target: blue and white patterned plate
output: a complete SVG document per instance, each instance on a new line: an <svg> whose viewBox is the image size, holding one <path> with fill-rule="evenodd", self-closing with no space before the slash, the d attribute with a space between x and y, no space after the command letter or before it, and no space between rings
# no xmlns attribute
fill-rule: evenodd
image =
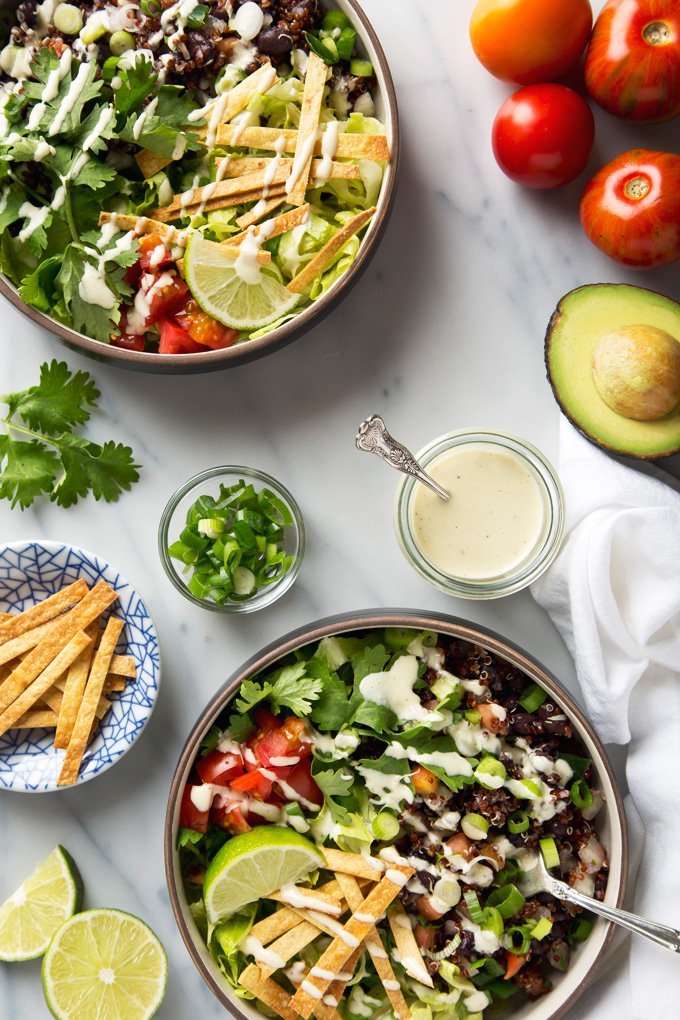
<svg viewBox="0 0 680 1020"><path fill-rule="evenodd" d="M81 578L91 587L103 578L119 595L112 608L113 614L124 619L125 623L116 652L133 656L138 678L128 681L124 691L112 694L111 705L92 744L87 747L77 782L81 784L108 769L132 746L148 721L156 699L160 678L160 664L158 640L154 624L143 601L127 580L113 567L88 551L72 546L50 541L24 541L0 546L0 612L20 612ZM53 749L54 731L42 729L28 730L13 729L0 736L0 789L28 792L47 792L59 789L57 781L65 751Z"/></svg>

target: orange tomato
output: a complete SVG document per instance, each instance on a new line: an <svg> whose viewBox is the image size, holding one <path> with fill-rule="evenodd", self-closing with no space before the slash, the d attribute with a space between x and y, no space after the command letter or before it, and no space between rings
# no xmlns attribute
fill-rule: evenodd
<svg viewBox="0 0 680 1020"><path fill-rule="evenodd" d="M522 85L550 82L558 78L576 63L588 42L592 25L592 10L589 0L478 0L471 17L470 36L476 56L488 71L501 80Z"/></svg>
<svg viewBox="0 0 680 1020"><path fill-rule="evenodd" d="M412 780L416 792L426 796L436 793L439 785L439 779L427 768L420 764L415 767L412 773Z"/></svg>

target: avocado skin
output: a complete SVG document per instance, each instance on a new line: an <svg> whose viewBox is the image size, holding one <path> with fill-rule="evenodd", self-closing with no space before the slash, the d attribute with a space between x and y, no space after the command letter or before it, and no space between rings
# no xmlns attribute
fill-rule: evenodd
<svg viewBox="0 0 680 1020"><path fill-rule="evenodd" d="M553 376L550 359L555 331L564 316L564 304L576 295L602 288L623 292L634 291L641 296L647 295L655 299L660 298L674 308L680 317L680 304L672 299L657 292L627 284L599 283L581 286L570 291L561 298L549 321L545 336L544 347L544 358L547 378L555 399L564 415L585 439L604 450L615 454L640 460L656 460L680 453L680 428L673 446L663 450L635 451L608 442L592 432L576 417L563 399L558 381ZM628 323L633 326L638 323ZM675 337L680 341L680 335Z"/></svg>

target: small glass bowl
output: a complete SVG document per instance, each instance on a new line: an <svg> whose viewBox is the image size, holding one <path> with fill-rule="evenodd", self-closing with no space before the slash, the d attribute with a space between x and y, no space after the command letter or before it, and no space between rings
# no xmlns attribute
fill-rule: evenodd
<svg viewBox="0 0 680 1020"><path fill-rule="evenodd" d="M416 458L426 471L444 454L454 449L465 447L492 450L513 455L526 468L537 484L544 504L545 514L543 527L534 547L520 562L509 571L496 576L480 579L454 577L445 573L426 558L413 536L412 515L414 494L420 483L412 476L404 476L396 492L394 508L394 525L398 541L404 555L417 572L434 586L446 593L470 599L492 599L512 594L528 586L544 572L558 553L564 533L564 494L559 480L552 466L536 448L521 438L501 431L491 430L466 429L449 433L434 440L417 454Z"/></svg>
<svg viewBox="0 0 680 1020"><path fill-rule="evenodd" d="M269 475L256 469L235 465L215 467L200 473L190 479L174 493L164 509L159 526L158 543L161 562L168 577L176 589L185 597L199 607L220 613L250 613L270 605L282 596L292 585L299 571L305 550L306 536L304 521L298 505L288 490L279 482ZM239 479L255 485L256 489L268 488L287 505L293 519L293 525L284 528L283 548L287 555L292 555L293 560L289 568L281 578L262 588L252 598L242 601L219 604L210 599L202 599L193 595L187 588L187 582L191 576L191 571L183 575L180 562L172 559L168 553L168 546L177 539L185 526L187 512L192 503L201 495L218 496L220 484L235 484Z"/></svg>

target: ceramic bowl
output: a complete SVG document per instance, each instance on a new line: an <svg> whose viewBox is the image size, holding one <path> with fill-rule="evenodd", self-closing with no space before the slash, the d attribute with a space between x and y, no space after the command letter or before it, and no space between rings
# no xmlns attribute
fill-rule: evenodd
<svg viewBox="0 0 680 1020"><path fill-rule="evenodd" d="M611 868L605 901L612 906L622 906L628 874L627 839L623 803L614 773L601 743L581 710L555 677L520 647L490 631L480 629L465 621L441 614L395 609L340 615L292 632L260 651L231 676L202 712L191 731L177 766L170 792L165 829L165 851L166 873L171 902L180 933L199 972L222 1004L236 1020L261 1020L262 1016L251 1004L236 997L212 959L192 917L184 894L176 847L181 796L202 739L239 689L242 681L270 668L280 657L326 636L384 627L410 628L432 630L482 646L522 670L533 681L547 690L551 699L561 706L570 719L575 735L581 740L594 764L595 780L605 797L605 805L598 815L598 833L608 851ZM555 984L553 990L538 1000L509 1008L503 1015L510 1020L558 1020L574 1002L596 972L613 937L613 925L597 918L591 936L573 950L568 972L550 974Z"/></svg>
<svg viewBox="0 0 680 1020"><path fill-rule="evenodd" d="M319 299L293 319L263 337L221 350L208 350L201 354L164 355L126 350L101 343L61 323L23 302L14 284L0 273L0 292L31 320L51 333L67 347L94 359L130 369L165 374L192 374L223 369L257 359L292 342L320 323L351 291L366 269L377 249L388 221L394 197L400 151L397 100L387 60L376 34L357 0L323 0L324 7L337 8L348 16L356 30L358 52L373 63L378 84L373 94L377 115L385 125L392 157L386 168L376 212L370 224L355 261L333 286ZM16 9L19 0L0 0L0 9Z"/></svg>
<svg viewBox="0 0 680 1020"><path fill-rule="evenodd" d="M154 624L141 597L117 569L88 551L67 544L45 541L23 541L0 546L0 612L20 612L81 578L91 587L100 580L106 581L118 593L118 601L113 605L112 613L126 621L116 652L134 657L138 677L128 682L124 691L111 696L111 707L104 718L94 741L87 747L76 785L86 782L105 771L121 758L137 740L149 719L157 696L160 679L159 644ZM23 730L13 729L0 736L0 789L23 792L48 792L69 787L57 787L57 781L65 751L53 749L54 731L45 729Z"/></svg>

